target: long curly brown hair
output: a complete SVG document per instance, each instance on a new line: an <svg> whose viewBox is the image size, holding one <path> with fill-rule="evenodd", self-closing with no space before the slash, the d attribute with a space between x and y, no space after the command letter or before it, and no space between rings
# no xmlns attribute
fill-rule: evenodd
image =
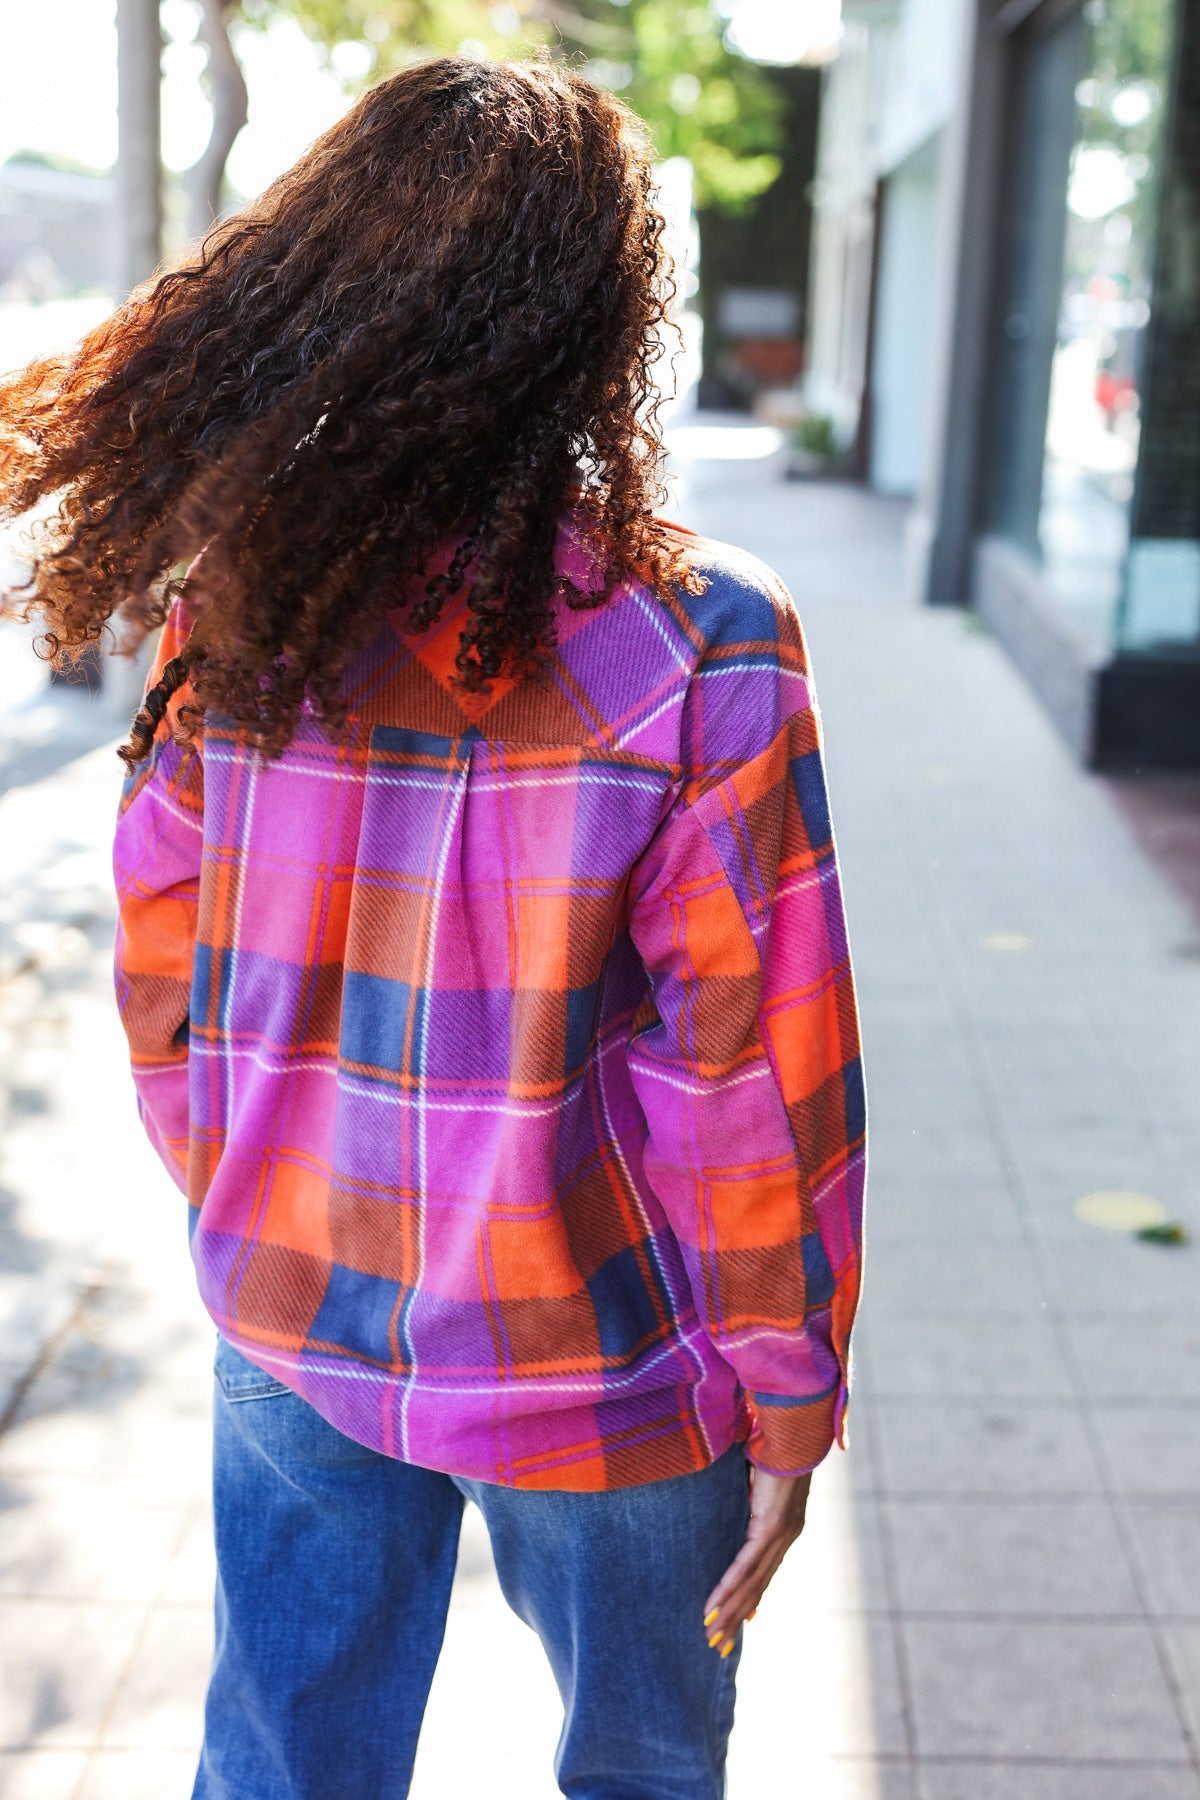
<svg viewBox="0 0 1200 1800"><path fill-rule="evenodd" d="M696 583L660 517L662 448L652 367L663 351L661 328L674 289L653 194L650 146L630 109L564 65L443 57L407 68L375 86L256 202L217 226L190 257L145 285L69 354L36 362L0 382L0 517L17 517L52 496L58 508L36 528L30 579L3 598L6 613L44 622L41 653L60 665L119 621L129 654L182 593L192 631L134 723L122 755L131 769L146 753L173 692L187 684L172 725L185 738L209 710L232 720L269 757L288 744L306 701L331 730L346 717L338 688L350 662L393 607L408 603L411 629L428 626L451 594L469 583L458 678L475 690L503 670L533 671L551 643L553 603L598 604L631 572L655 587ZM555 526L566 507L579 524L598 578L586 592L554 572ZM428 575L436 549L458 545L447 571ZM204 551L190 579L178 572Z"/></svg>

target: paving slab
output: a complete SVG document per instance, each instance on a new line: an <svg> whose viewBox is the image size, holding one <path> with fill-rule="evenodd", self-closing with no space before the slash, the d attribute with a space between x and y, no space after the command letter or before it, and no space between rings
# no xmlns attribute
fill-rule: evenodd
<svg viewBox="0 0 1200 1800"><path fill-rule="evenodd" d="M162 1605L151 1612L133 1649L98 1736L98 1746L105 1751L122 1750L187 1753L196 1758L203 1733L203 1699L212 1655L213 1621L211 1605Z"/></svg>
<svg viewBox="0 0 1200 1800"><path fill-rule="evenodd" d="M895 1552L899 1601L904 1613L986 1616L1021 1615L1029 1618L1141 1616L1140 1596L1111 1507L1105 1498L1010 1494L998 1499L887 1498L886 1516Z"/></svg>
<svg viewBox="0 0 1200 1800"><path fill-rule="evenodd" d="M1072 1395L1072 1377L1045 1306L1031 1295L1024 1307L973 1312L966 1306L952 1313L913 1308L911 1312L883 1307L863 1312L863 1332L874 1377L870 1389L880 1399L924 1395L952 1397L1039 1398Z"/></svg>
<svg viewBox="0 0 1200 1800"><path fill-rule="evenodd" d="M146 1498L192 1498L209 1482L211 1443L210 1384L205 1353L198 1350L190 1373L158 1380L152 1365L142 1369L106 1351L103 1343L81 1329L27 1392L8 1431L0 1439L0 1475L11 1480L38 1472L131 1484Z"/></svg>
<svg viewBox="0 0 1200 1800"><path fill-rule="evenodd" d="M1084 1297L1090 1309L1107 1317L1168 1312L1182 1317L1185 1323L1197 1320L1199 1309L1195 1256L1170 1245L1138 1240L1130 1233L1102 1231L1074 1221L1073 1228L1058 1220L1050 1230L1041 1230L1041 1242L1048 1254L1042 1262L1050 1270L1061 1306L1079 1313Z"/></svg>
<svg viewBox="0 0 1200 1800"><path fill-rule="evenodd" d="M1071 1307L1060 1310L1087 1393L1096 1399L1200 1400L1200 1317L1186 1311L1175 1313L1108 1313Z"/></svg>
<svg viewBox="0 0 1200 1800"><path fill-rule="evenodd" d="M150 1604L157 1596L181 1535L186 1503L174 1496L148 1502L135 1487L72 1474L38 1472L0 1476L0 1509L5 1522L0 1541L0 1597L9 1595L81 1601L106 1600Z"/></svg>
<svg viewBox="0 0 1200 1800"><path fill-rule="evenodd" d="M981 1245L1002 1244L1025 1238L1028 1228L1002 1172L997 1169L976 1169L963 1173L938 1167L914 1169L911 1160L883 1150L872 1162L872 1175L888 1193L889 1207L869 1223L872 1253L872 1292L873 1296L894 1247L913 1237L926 1236Z"/></svg>
<svg viewBox="0 0 1200 1800"><path fill-rule="evenodd" d="M785 1774L777 1760L743 1753L730 1771L730 1797L734 1800L753 1794L777 1795L793 1800L918 1800L914 1767L907 1758L857 1755L815 1756L798 1753L790 1757Z"/></svg>
<svg viewBox="0 0 1200 1800"><path fill-rule="evenodd" d="M1113 1474L1114 1486L1127 1496L1176 1497L1200 1505L1200 1406L1157 1400L1098 1402L1091 1407L1091 1416L1101 1450Z"/></svg>
<svg viewBox="0 0 1200 1800"><path fill-rule="evenodd" d="M1133 1533L1135 1554L1149 1593L1150 1605L1159 1616L1200 1623L1200 1510L1190 1501L1180 1501L1139 1499L1128 1502L1127 1515Z"/></svg>
<svg viewBox="0 0 1200 1800"><path fill-rule="evenodd" d="M999 1800L1196 1800L1200 1793L1200 1778L1194 1770L1181 1767L1156 1767L1143 1761L1115 1766L1096 1764L1037 1763L1025 1758L1000 1764L953 1758L937 1763L922 1761L917 1770L918 1800Z"/></svg>
<svg viewBox="0 0 1200 1800"><path fill-rule="evenodd" d="M525 1793L532 1800L549 1800L559 1792L552 1773L552 1761L562 1722L562 1708L550 1670L535 1636L492 1592L483 1604L454 1607L430 1696L411 1794L413 1800L445 1800L445 1796L497 1792L507 1799ZM464 1696L470 1696L470 1728L464 1731Z"/></svg>
<svg viewBox="0 0 1200 1800"><path fill-rule="evenodd" d="M747 1632L739 1678L735 1739L730 1748L730 1788L736 1797L739 1781L746 1791L773 1766L778 1779L796 1757L849 1758L899 1757L908 1753L904 1690L892 1620L880 1615L813 1614L798 1604L785 1612L777 1599L769 1629L755 1629L767 1618L766 1605ZM787 1745L782 1740L776 1715L787 1698Z"/></svg>
<svg viewBox="0 0 1200 1800"><path fill-rule="evenodd" d="M216 1566L213 1533L211 1496L207 1490L192 1499L186 1510L174 1553L158 1593L158 1600L163 1606L200 1605L211 1607L216 1579Z"/></svg>
<svg viewBox="0 0 1200 1800"><path fill-rule="evenodd" d="M1018 1303L1042 1303L1044 1261L1027 1239L1001 1243L975 1237L973 1230L974 1210L965 1205L957 1230L952 1233L912 1233L889 1243L887 1254L873 1271L872 1312L899 1311L907 1318L916 1306L950 1312L979 1308L1001 1311Z"/></svg>
<svg viewBox="0 0 1200 1800"><path fill-rule="evenodd" d="M20 1389L29 1374L29 1356L27 1350L25 1354L0 1357L0 1417L7 1416L16 1404Z"/></svg>
<svg viewBox="0 0 1200 1800"><path fill-rule="evenodd" d="M56 1334L66 1326L78 1304L82 1289L80 1281L62 1268L35 1270L10 1263L0 1271L0 1367L26 1367L30 1345Z"/></svg>
<svg viewBox="0 0 1200 1800"><path fill-rule="evenodd" d="M1166 1648L1170 1668L1179 1691L1182 1707L1194 1738L1200 1733L1200 1624L1169 1624L1164 1629L1162 1635Z"/></svg>
<svg viewBox="0 0 1200 1800"><path fill-rule="evenodd" d="M1073 1210L1076 1201L1096 1191L1133 1191L1161 1200L1171 1216L1191 1217L1190 1189L1178 1170L1178 1148L1164 1152L1158 1132L1142 1112L1123 1110L1082 1126L1074 1122L1061 1128L1028 1125L1014 1138L1012 1161L1020 1173L1021 1188L1031 1221L1042 1231L1075 1232L1079 1226ZM1169 1257L1151 1264L1166 1269Z"/></svg>
<svg viewBox="0 0 1200 1800"><path fill-rule="evenodd" d="M87 1766L86 1752L22 1751L0 1751L0 1800L75 1800Z"/></svg>
<svg viewBox="0 0 1200 1800"><path fill-rule="evenodd" d="M1176 1706L1149 1628L1139 1621L1009 1619L939 1620L905 1618L902 1629L911 1684L918 1755L985 1756L997 1759L1047 1758L1065 1760L1177 1763L1194 1768Z"/></svg>
<svg viewBox="0 0 1200 1800"><path fill-rule="evenodd" d="M940 1497L1099 1494L1105 1480L1085 1421L1073 1398L1010 1400L926 1397L867 1401L877 1435L883 1489L890 1495Z"/></svg>
<svg viewBox="0 0 1200 1800"><path fill-rule="evenodd" d="M799 1630L819 1633L825 1613L887 1613L888 1587L881 1503L876 1493L858 1490L844 1477L842 1493L833 1500L830 1475L819 1492L814 1478L804 1533L789 1555L788 1574L777 1577L778 1591L770 1591L762 1604L774 1615L793 1615ZM860 1446L856 1437L855 1456Z"/></svg>
<svg viewBox="0 0 1200 1800"><path fill-rule="evenodd" d="M103 1605L8 1596L0 1614L0 1747L5 1750L38 1749L88 1749L93 1745L136 1642L145 1612L139 1605Z"/></svg>
<svg viewBox="0 0 1200 1800"><path fill-rule="evenodd" d="M138 1751L98 1751L89 1758L80 1784L71 1796L71 1800L190 1800L194 1783L197 1757L191 1752Z"/></svg>

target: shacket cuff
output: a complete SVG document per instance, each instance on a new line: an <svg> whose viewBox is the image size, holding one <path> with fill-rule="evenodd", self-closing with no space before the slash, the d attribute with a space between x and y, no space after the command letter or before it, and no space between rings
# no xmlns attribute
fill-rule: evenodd
<svg viewBox="0 0 1200 1800"><path fill-rule="evenodd" d="M848 1450L847 1414L849 1391L844 1375L828 1389L817 1395L795 1397L749 1391L747 1395L753 1426L745 1449L749 1461L763 1472L790 1478L812 1471L825 1458L835 1443L843 1450Z"/></svg>

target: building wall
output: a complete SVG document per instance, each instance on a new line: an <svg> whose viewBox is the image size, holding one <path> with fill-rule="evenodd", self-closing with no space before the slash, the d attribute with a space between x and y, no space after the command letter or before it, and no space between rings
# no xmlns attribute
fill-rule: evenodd
<svg viewBox="0 0 1200 1800"><path fill-rule="evenodd" d="M868 478L873 488L892 495L914 495L923 471L929 433L933 335L930 274L931 249L937 238L940 133L912 153L887 176L883 187L875 332L871 376L872 407Z"/></svg>
<svg viewBox="0 0 1200 1800"><path fill-rule="evenodd" d="M896 19L875 27L875 35L882 40L884 63L879 73L881 108L877 133L877 163L882 174L897 168L944 126L956 103L962 42L970 8L968 0L904 0Z"/></svg>
<svg viewBox="0 0 1200 1800"><path fill-rule="evenodd" d="M865 386L871 265L873 251L875 168L872 128L873 73L871 28L848 18L837 58L823 70L813 213L813 239L806 394L811 409L832 416L840 439L846 444L854 437Z"/></svg>
<svg viewBox="0 0 1200 1800"><path fill-rule="evenodd" d="M928 347L935 302L927 276L939 244L938 163L934 145L955 104L962 40L971 0L846 0L845 34L837 57L824 71L815 191L810 350L806 388L810 407L832 415L843 443L866 440L868 478L890 492L914 492L929 426ZM886 204L878 233L876 214L881 185Z"/></svg>

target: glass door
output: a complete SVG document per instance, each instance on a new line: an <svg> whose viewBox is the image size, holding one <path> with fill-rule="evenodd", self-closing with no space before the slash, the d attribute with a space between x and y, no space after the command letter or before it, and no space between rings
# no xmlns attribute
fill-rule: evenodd
<svg viewBox="0 0 1200 1800"><path fill-rule="evenodd" d="M1003 285L994 388L997 421L988 524L1021 545L1041 566L1045 593L1075 631L1103 652L1118 638L1128 562L1131 511L1140 446L1146 339L1151 317L1159 168L1169 71L1173 0L1089 0L1047 27L1031 20L1018 51L1013 160L1008 183Z"/></svg>

